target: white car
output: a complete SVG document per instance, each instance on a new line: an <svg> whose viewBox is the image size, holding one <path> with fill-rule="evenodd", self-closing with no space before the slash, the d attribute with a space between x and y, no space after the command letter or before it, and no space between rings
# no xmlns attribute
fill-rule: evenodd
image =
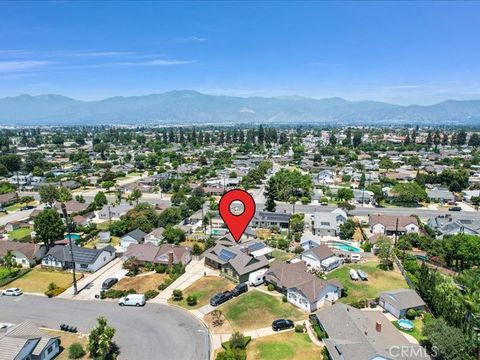
<svg viewBox="0 0 480 360"><path fill-rule="evenodd" d="M23 294L23 291L21 289L17 288L11 288L3 291L3 295L8 296L19 296Z"/></svg>

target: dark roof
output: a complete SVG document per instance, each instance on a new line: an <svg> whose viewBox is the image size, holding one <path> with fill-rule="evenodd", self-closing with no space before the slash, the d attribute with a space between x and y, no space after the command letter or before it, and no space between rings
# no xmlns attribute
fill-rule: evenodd
<svg viewBox="0 0 480 360"><path fill-rule="evenodd" d="M72 246L73 254L75 262L82 263L93 264L103 251L111 252L115 253L115 249L111 246L107 246L102 249L92 249L76 246ZM62 262L71 261L70 246L55 245L47 254L47 256L52 256Z"/></svg>
<svg viewBox="0 0 480 360"><path fill-rule="evenodd" d="M302 253L302 255L307 254L313 254L321 261L335 255L333 252L327 245L322 244L318 246L313 248L314 249L307 250Z"/></svg>
<svg viewBox="0 0 480 360"><path fill-rule="evenodd" d="M146 233L139 229L136 229L131 231L125 235L123 236L129 236L138 241L139 241L143 240L146 235Z"/></svg>
<svg viewBox="0 0 480 360"><path fill-rule="evenodd" d="M290 213L271 212L257 211L255 214L253 219L259 221L266 221L289 222L291 215Z"/></svg>
<svg viewBox="0 0 480 360"><path fill-rule="evenodd" d="M427 306L423 300L414 290L408 289L397 289L395 290L387 291L380 294L379 297L383 299L388 303L400 310L418 307L423 306Z"/></svg>

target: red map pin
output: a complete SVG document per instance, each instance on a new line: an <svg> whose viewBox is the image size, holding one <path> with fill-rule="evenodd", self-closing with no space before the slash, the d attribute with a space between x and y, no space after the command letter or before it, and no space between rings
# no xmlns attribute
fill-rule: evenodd
<svg viewBox="0 0 480 360"><path fill-rule="evenodd" d="M243 234L255 213L256 205L252 196L246 191L239 189L234 189L225 193L221 198L219 204L219 213L236 242L238 242ZM229 206L236 201L243 203L244 211L238 215L232 213Z"/></svg>

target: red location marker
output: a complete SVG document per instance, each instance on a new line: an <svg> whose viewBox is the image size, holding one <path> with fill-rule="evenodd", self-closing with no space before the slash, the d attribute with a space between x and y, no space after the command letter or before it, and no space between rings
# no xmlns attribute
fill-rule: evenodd
<svg viewBox="0 0 480 360"><path fill-rule="evenodd" d="M238 242L243 234L255 213L256 205L252 196L246 191L239 189L234 189L225 193L220 200L219 205L219 213L236 242ZM241 214L237 215L232 213L229 206L235 201L239 201L243 204L244 210Z"/></svg>

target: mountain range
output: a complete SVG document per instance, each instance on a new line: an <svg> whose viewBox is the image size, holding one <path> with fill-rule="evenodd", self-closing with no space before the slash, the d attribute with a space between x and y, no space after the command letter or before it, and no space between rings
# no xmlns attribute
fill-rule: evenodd
<svg viewBox="0 0 480 360"><path fill-rule="evenodd" d="M480 125L480 100L450 100L432 105L414 105L404 106L374 101L350 101L340 98L331 98L317 99L294 96L284 97L243 97L210 95L188 90L182 90L142 96L113 97L97 101L82 101L59 95L44 95L34 96L28 95L0 98L0 125L12 126L47 125L96 125L100 124L131 125L180 125L203 124L223 124L227 125L243 123L286 124L312 123L336 125L341 124L364 125L373 124Z"/></svg>

